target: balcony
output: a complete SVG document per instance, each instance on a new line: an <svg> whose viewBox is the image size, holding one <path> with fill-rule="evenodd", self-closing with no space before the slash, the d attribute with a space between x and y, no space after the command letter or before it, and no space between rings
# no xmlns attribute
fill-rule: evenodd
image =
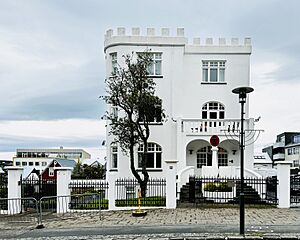
<svg viewBox="0 0 300 240"><path fill-rule="evenodd" d="M273 149L278 148L284 148L285 145L284 142L277 142L273 144Z"/></svg>
<svg viewBox="0 0 300 240"><path fill-rule="evenodd" d="M181 131L189 135L225 135L225 131L232 134L239 134L240 128L241 127L240 120L232 119L217 120L190 119L182 119L182 127ZM249 119L247 119L246 121L245 119L244 129L248 129L249 127Z"/></svg>
<svg viewBox="0 0 300 240"><path fill-rule="evenodd" d="M285 158L285 154L283 153L278 153L273 155L273 160L284 160Z"/></svg>

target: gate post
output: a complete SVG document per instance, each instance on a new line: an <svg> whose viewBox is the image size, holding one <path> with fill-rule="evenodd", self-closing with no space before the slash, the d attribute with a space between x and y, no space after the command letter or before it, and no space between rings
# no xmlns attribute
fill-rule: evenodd
<svg viewBox="0 0 300 240"><path fill-rule="evenodd" d="M108 203L109 210L116 210L115 202L116 196L116 176L115 172L109 172L107 175L107 180L109 184L108 189L108 197L109 205Z"/></svg>
<svg viewBox="0 0 300 240"><path fill-rule="evenodd" d="M177 164L178 160L165 160L166 166L166 208L169 209L174 209L176 208L177 200L177 193L176 182Z"/></svg>
<svg viewBox="0 0 300 240"><path fill-rule="evenodd" d="M8 166L4 168L9 171L8 172L8 199L15 199L13 200L8 200L8 214L16 214L20 213L22 209L21 206L21 196L22 198L21 189L21 181L20 183L21 176L23 172L23 168L22 167L14 166Z"/></svg>
<svg viewBox="0 0 300 240"><path fill-rule="evenodd" d="M71 167L55 167L54 170L56 170L57 182L57 213L65 213L69 211L69 205L71 198L70 196L71 194L69 187L70 181L71 183L71 175L73 168Z"/></svg>
<svg viewBox="0 0 300 240"><path fill-rule="evenodd" d="M288 161L278 161L277 163L276 161L277 167L277 171L278 185L277 189L278 199L278 208L290 208L290 167L292 164L292 162Z"/></svg>

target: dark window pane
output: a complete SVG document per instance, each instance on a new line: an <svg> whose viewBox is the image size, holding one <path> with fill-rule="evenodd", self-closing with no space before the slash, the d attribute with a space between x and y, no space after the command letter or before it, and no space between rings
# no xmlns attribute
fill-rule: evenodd
<svg viewBox="0 0 300 240"><path fill-rule="evenodd" d="M161 153L156 153L156 168L161 168Z"/></svg>
<svg viewBox="0 0 300 240"><path fill-rule="evenodd" d="M148 157L146 165L147 168L154 168L154 153L148 153L147 157L148 155Z"/></svg>
<svg viewBox="0 0 300 240"><path fill-rule="evenodd" d="M142 153L138 153L138 167L141 168L142 168Z"/></svg>
<svg viewBox="0 0 300 240"><path fill-rule="evenodd" d="M202 111L202 119L207 119L207 111Z"/></svg>
<svg viewBox="0 0 300 240"><path fill-rule="evenodd" d="M224 119L224 112L222 111L220 111L219 116L220 119Z"/></svg>
<svg viewBox="0 0 300 240"><path fill-rule="evenodd" d="M217 82L217 69L210 69L210 81L213 82Z"/></svg>
<svg viewBox="0 0 300 240"><path fill-rule="evenodd" d="M217 119L217 112L210 112L209 114L209 118L212 119Z"/></svg>

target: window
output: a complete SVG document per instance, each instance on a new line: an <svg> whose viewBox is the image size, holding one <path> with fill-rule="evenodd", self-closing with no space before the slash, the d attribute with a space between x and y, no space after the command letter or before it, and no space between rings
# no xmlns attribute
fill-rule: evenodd
<svg viewBox="0 0 300 240"><path fill-rule="evenodd" d="M54 168L50 167L52 168L49 168L49 176L54 176Z"/></svg>
<svg viewBox="0 0 300 240"><path fill-rule="evenodd" d="M293 163L293 167L299 167L300 165L299 164L299 160L294 160Z"/></svg>
<svg viewBox="0 0 300 240"><path fill-rule="evenodd" d="M146 168L158 168L158 169L162 168L162 151L161 146L155 143L148 143ZM138 167L141 168L142 166L142 158L144 150L144 145L142 144L140 144L138 150Z"/></svg>
<svg viewBox="0 0 300 240"><path fill-rule="evenodd" d="M35 164L33 162L29 162L29 166L33 166Z"/></svg>
<svg viewBox="0 0 300 240"><path fill-rule="evenodd" d="M221 83L225 82L225 61L202 61L202 82L217 83Z"/></svg>
<svg viewBox="0 0 300 240"><path fill-rule="evenodd" d="M204 147L197 151L197 168L202 168L202 166L212 166L212 157L211 146L207 146L209 147Z"/></svg>
<svg viewBox="0 0 300 240"><path fill-rule="evenodd" d="M297 136L293 136L293 141L291 142L296 143L300 143L300 135L295 135Z"/></svg>
<svg viewBox="0 0 300 240"><path fill-rule="evenodd" d="M226 150L220 147L219 146L218 153L218 166L228 166L228 155Z"/></svg>
<svg viewBox="0 0 300 240"><path fill-rule="evenodd" d="M117 53L111 53L110 56L111 60L111 64L112 74L116 74L118 68L117 57Z"/></svg>
<svg viewBox="0 0 300 240"><path fill-rule="evenodd" d="M145 118L147 117L148 122L153 124L154 123L162 123L162 117L163 113L162 111L162 107L161 103L153 106L150 106L147 108L140 109L139 114L140 114L139 121L139 122L143 123L144 119Z"/></svg>
<svg viewBox="0 0 300 240"><path fill-rule="evenodd" d="M287 151L288 149L288 155L292 155L292 148L288 148Z"/></svg>
<svg viewBox="0 0 300 240"><path fill-rule="evenodd" d="M20 166L22 164L20 162L16 162L16 166Z"/></svg>
<svg viewBox="0 0 300 240"><path fill-rule="evenodd" d="M208 147L204 147L197 151L197 168L202 168L202 166L212 166L212 157L211 146L206 146ZM218 166L228 166L228 155L226 150L220 147L218 149Z"/></svg>
<svg viewBox="0 0 300 240"><path fill-rule="evenodd" d="M27 166L27 162L22 162L22 166Z"/></svg>
<svg viewBox="0 0 300 240"><path fill-rule="evenodd" d="M162 53L151 53L153 62L148 66L148 74L152 76L158 76L162 75Z"/></svg>
<svg viewBox="0 0 300 240"><path fill-rule="evenodd" d="M47 162L42 162L42 166L47 166Z"/></svg>
<svg viewBox="0 0 300 240"><path fill-rule="evenodd" d="M221 103L215 102L207 102L209 103L205 103L202 108L202 119L224 119L225 117L225 107Z"/></svg>
<svg viewBox="0 0 300 240"><path fill-rule="evenodd" d="M112 145L111 148L111 167L112 169L116 169L118 166L118 147L116 145Z"/></svg>
<svg viewBox="0 0 300 240"><path fill-rule="evenodd" d="M111 116L114 118L118 118L118 107L116 106L111 106Z"/></svg>
<svg viewBox="0 0 300 240"><path fill-rule="evenodd" d="M35 166L39 166L40 165L39 162L35 162Z"/></svg>

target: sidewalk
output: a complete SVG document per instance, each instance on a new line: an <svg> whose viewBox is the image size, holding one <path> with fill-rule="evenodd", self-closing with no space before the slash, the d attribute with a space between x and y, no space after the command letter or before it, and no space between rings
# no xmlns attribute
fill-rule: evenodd
<svg viewBox="0 0 300 240"><path fill-rule="evenodd" d="M102 211L101 220L99 214L94 213L82 214L66 215L59 218L51 218L45 219L43 223L45 227L43 230L34 230L37 223L29 222L0 222L1 236L30 236L25 234L29 231L35 232L38 238L38 231L47 233L47 231L68 232L73 233L77 231L80 235L79 229L86 229L87 235L95 229L95 234L110 234L114 235L119 233L126 234L144 233L139 230L144 229L145 234L150 233L154 233L158 234L165 233L204 233L227 233L238 234L239 230L239 208L188 208L186 209L181 208L172 210L162 209L148 210L147 216L139 218L131 216L131 211ZM282 233L292 233L296 236L300 236L300 208L289 209L267 208L246 208L246 233L251 235Z"/></svg>

